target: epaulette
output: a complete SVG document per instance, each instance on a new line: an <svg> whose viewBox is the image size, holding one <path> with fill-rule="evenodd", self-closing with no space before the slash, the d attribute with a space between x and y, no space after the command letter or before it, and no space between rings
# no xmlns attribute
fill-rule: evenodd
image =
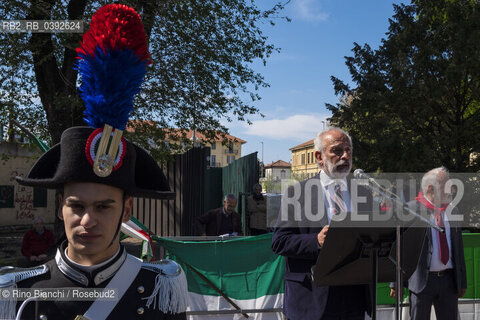
<svg viewBox="0 0 480 320"><path fill-rule="evenodd" d="M17 299L7 290L17 288L17 283L21 281L41 275L46 273L50 270L47 265L41 265L36 267L28 268L22 268L7 266L0 268L0 289L2 292L2 300L0 300L0 319L15 319Z"/></svg>
<svg viewBox="0 0 480 320"><path fill-rule="evenodd" d="M188 298L188 290L186 277L184 271L178 263L172 260L165 259L153 262L147 262L143 263L142 268L157 273L154 289L150 296L142 299L147 299L146 307L149 308L153 302L153 309L157 308L163 312L176 313L181 313L186 311Z"/></svg>

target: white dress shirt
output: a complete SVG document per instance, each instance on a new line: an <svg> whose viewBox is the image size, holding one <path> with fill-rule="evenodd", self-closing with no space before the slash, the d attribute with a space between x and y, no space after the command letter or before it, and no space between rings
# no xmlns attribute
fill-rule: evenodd
<svg viewBox="0 0 480 320"><path fill-rule="evenodd" d="M344 202L346 203L347 211L351 211L350 194L348 190L347 182L346 178L340 179L334 179L329 176L321 169L320 176L320 180L323 190L325 197L325 203L327 211L328 218L328 222L330 223L332 216L336 213L334 201L333 199L335 195L335 185L340 185Z"/></svg>

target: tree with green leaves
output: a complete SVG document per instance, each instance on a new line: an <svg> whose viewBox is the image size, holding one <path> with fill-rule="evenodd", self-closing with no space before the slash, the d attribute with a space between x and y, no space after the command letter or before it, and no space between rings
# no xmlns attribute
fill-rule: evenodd
<svg viewBox="0 0 480 320"><path fill-rule="evenodd" d="M355 43L352 56L345 59L355 86L352 88L339 79L332 77L335 91L341 98L339 104L326 106L333 114L329 122L345 129L352 135L354 148L354 163L367 171L405 171L422 172L443 165L456 172L477 172L480 168L480 158L476 156L480 148L480 3L476 1L430 0L416 0L409 4L394 5L395 13L390 22L389 29L379 48L375 51L366 43L363 47Z"/></svg>
<svg viewBox="0 0 480 320"><path fill-rule="evenodd" d="M265 63L270 55L278 50L261 31L261 25L288 18L279 16L285 4L278 3L268 10L260 10L253 1L243 0L221 1L210 0L194 1L175 1L134 0L119 2L134 7L141 16L147 34L153 64L149 67L142 92L136 98L133 118L150 122L135 121L135 137L143 146L156 152L157 158L167 148L156 142L164 140L166 128L191 129L201 132L211 139L215 137L216 131L229 132L221 121L249 121L248 116L260 112L254 105L259 98L257 89L268 86L262 75L252 70L251 63L257 59ZM83 103L77 94L78 76L75 69L76 55L75 49L81 39L81 33L0 33L0 123L9 123L9 119L14 118L31 130L53 144L59 142L61 134L66 128L83 124ZM87 29L90 17L105 1L74 0L56 1L9 0L0 2L0 16L5 20L84 20Z"/></svg>

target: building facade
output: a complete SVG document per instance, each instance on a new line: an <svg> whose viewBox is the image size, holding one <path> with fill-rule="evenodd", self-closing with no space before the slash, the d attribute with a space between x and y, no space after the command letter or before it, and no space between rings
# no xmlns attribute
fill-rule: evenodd
<svg viewBox="0 0 480 320"><path fill-rule="evenodd" d="M15 179L16 176L26 176L41 153L38 149L23 147L17 143L0 142L0 153L2 156L0 170L0 226L31 225L35 216L40 216L44 217L47 223L53 223L55 218L55 192L52 190L22 186L17 183Z"/></svg>
<svg viewBox="0 0 480 320"><path fill-rule="evenodd" d="M264 192L271 194L278 194L282 193L282 181L284 181L291 178L291 164L281 160L278 160L264 166L265 173L265 177L260 179L261 184Z"/></svg>
<svg viewBox="0 0 480 320"><path fill-rule="evenodd" d="M207 147L210 147L210 167L224 167L241 157L241 151L242 145L247 142L243 140L230 135L227 135L228 142L227 145L222 144L222 140L221 138L216 141L211 143L206 142L203 144Z"/></svg>
<svg viewBox="0 0 480 320"><path fill-rule="evenodd" d="M278 160L276 161L271 163L265 166L265 178L269 178L269 177L273 178L274 181L276 181L284 179L290 179L291 175L291 164L286 162L282 160Z"/></svg>
<svg viewBox="0 0 480 320"><path fill-rule="evenodd" d="M224 167L240 158L242 153L242 145L246 143L247 141L225 133L225 139L220 132L216 132L215 142L208 142L204 134L197 131L189 130L155 128L158 130L165 130L165 142L171 153L182 153L194 146L204 146L210 148L210 167ZM153 121L141 121L137 120L131 122L134 126L128 126L126 130L130 133L136 133L136 126L157 127L157 124ZM155 147L156 144L154 140L148 142ZM182 139L190 140L190 142L186 142ZM172 147L176 144L176 148Z"/></svg>
<svg viewBox="0 0 480 320"><path fill-rule="evenodd" d="M207 142L205 137L203 134L196 132L195 135L195 141L193 141L193 131L189 129L186 133L186 138L192 141L193 145L202 145L210 148L210 167L224 167L233 162L241 157L241 152L242 146L246 141L231 135L227 134L225 138L229 141L225 144L222 143L223 139L219 133L214 142Z"/></svg>
<svg viewBox="0 0 480 320"><path fill-rule="evenodd" d="M302 179L311 177L319 173L319 168L314 154L315 152L313 139L310 140L289 149L292 153L292 160L291 171L294 176Z"/></svg>

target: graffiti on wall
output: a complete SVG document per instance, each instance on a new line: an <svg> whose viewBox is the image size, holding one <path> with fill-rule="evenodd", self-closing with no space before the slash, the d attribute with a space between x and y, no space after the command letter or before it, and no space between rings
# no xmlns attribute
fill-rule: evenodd
<svg viewBox="0 0 480 320"><path fill-rule="evenodd" d="M14 201L16 212L16 220L27 220L25 219L33 220L35 213L34 213L36 209L33 206L33 188L20 185L16 183L15 176L24 176L24 174L15 170L10 172L10 182L15 183L16 187L15 190Z"/></svg>

